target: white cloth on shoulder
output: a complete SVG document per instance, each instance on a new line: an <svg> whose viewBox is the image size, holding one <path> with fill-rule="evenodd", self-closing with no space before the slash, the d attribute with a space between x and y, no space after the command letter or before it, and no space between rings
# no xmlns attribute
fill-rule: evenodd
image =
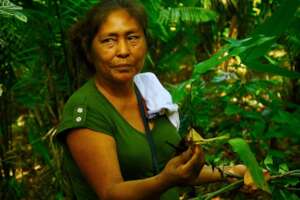
<svg viewBox="0 0 300 200"><path fill-rule="evenodd" d="M148 117L149 119L153 118L158 115L161 115L166 114L171 123L175 126L178 131L180 123L178 111L178 105L174 103L173 104L172 98L170 94L162 85L158 79L154 74L150 72L145 72L147 73L141 73L137 74L134 78L134 82L139 90L142 96L146 103Z"/></svg>

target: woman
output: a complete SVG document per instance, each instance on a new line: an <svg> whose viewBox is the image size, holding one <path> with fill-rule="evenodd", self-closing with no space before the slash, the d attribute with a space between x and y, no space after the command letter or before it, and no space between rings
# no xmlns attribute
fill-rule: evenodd
<svg viewBox="0 0 300 200"><path fill-rule="evenodd" d="M57 130L66 150L65 154L64 167L70 179L77 199L131 199L156 199L169 200L180 199L176 186L193 185L202 182L220 180L222 175L217 171L213 171L208 167L202 168L204 164L204 154L199 146L190 148L178 156L174 157L173 148L168 144L178 145L180 138L169 113L155 116L151 121L146 117L148 106L133 79L142 70L147 51L146 32L146 15L142 6L134 1L126 0L104 0L92 8L83 21L77 23L72 33L72 40L78 54L74 56L94 74L90 80L70 97L65 106L62 122ZM149 100L157 98L153 95Z"/></svg>

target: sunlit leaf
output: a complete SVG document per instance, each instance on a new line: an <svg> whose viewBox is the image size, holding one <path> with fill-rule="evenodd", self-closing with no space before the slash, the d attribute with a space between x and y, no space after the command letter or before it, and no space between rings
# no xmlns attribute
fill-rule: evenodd
<svg viewBox="0 0 300 200"><path fill-rule="evenodd" d="M229 140L229 144L231 145L234 151L238 154L240 158L247 167L249 170L253 179L257 186L258 187L265 191L269 192L270 191L266 182L264 178L262 170L259 166L254 155L253 154L248 145L244 140L239 138L237 138Z"/></svg>
<svg viewBox="0 0 300 200"><path fill-rule="evenodd" d="M159 20L166 24L170 24L175 23L175 24L181 21L181 22L190 23L196 23L212 21L216 21L217 17L217 13L212 10L207 9L198 7L178 7L176 8L172 8L166 9L162 8L160 15Z"/></svg>
<svg viewBox="0 0 300 200"><path fill-rule="evenodd" d="M22 10L22 7L18 6L14 4L8 0L7 0L0 2L0 16L2 15L6 17L10 17L13 16L22 21L26 23L27 21L27 16L20 12L19 10Z"/></svg>
<svg viewBox="0 0 300 200"><path fill-rule="evenodd" d="M272 170L273 168L273 163L274 165L273 160L273 159L271 154L267 155L267 156L264 160L264 165L266 166L267 170Z"/></svg>
<svg viewBox="0 0 300 200"><path fill-rule="evenodd" d="M25 22L26 23L28 21L27 16L26 16L23 14L19 12L15 12L14 15L15 17L21 21Z"/></svg>
<svg viewBox="0 0 300 200"><path fill-rule="evenodd" d="M229 57L227 53L230 48L229 46L225 46L210 58L195 65L193 73L193 76L198 76L196 75L202 74L216 67L229 58Z"/></svg>

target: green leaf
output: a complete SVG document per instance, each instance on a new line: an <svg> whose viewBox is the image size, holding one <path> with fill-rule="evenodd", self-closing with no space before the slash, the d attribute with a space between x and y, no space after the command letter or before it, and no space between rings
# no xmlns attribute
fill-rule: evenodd
<svg viewBox="0 0 300 200"><path fill-rule="evenodd" d="M284 186L289 186L296 187L300 182L300 181L299 177L289 177L285 179L280 181L280 183L286 185Z"/></svg>
<svg viewBox="0 0 300 200"><path fill-rule="evenodd" d="M241 55L244 60L244 62L249 60L250 59L258 58L259 57L264 56L274 42L275 38L276 37L266 37L262 35L257 36L239 40L228 40L229 44L225 46L222 48L210 58L197 64L196 65L194 69L194 75L197 75L202 74L216 67L225 61L229 58L233 56L237 56ZM251 62L253 62L252 59Z"/></svg>
<svg viewBox="0 0 300 200"><path fill-rule="evenodd" d="M289 170L288 165L285 163L283 163L279 165L279 173L283 174L284 173L288 172Z"/></svg>
<svg viewBox="0 0 300 200"><path fill-rule="evenodd" d="M240 55L241 59L245 62L248 60L251 60L259 58L265 56L267 53L269 51L276 41L276 38L274 37L264 37L262 36L253 41L253 43L254 45L249 48L244 52Z"/></svg>
<svg viewBox="0 0 300 200"><path fill-rule="evenodd" d="M257 35L261 34L267 36L272 36L279 35L286 31L288 28L294 17L296 12L300 5L300 1L298 0L284 0L286 1L281 1L282 3L278 9L272 15L269 19L255 30L253 34Z"/></svg>
<svg viewBox="0 0 300 200"><path fill-rule="evenodd" d="M258 120L254 123L253 130L252 134L254 138L258 138L257 137L261 138L263 134L266 127L266 125L264 121L262 120Z"/></svg>
<svg viewBox="0 0 300 200"><path fill-rule="evenodd" d="M300 198L296 195L286 190L279 189L281 190L276 189L271 193L273 193L272 198L274 200L300 200Z"/></svg>
<svg viewBox="0 0 300 200"><path fill-rule="evenodd" d="M10 179L9 177L8 184L8 191L6 191L12 200L13 199L22 199L22 197L24 197L25 190L23 189L25 188L22 182L18 181L15 177L11 177Z"/></svg>
<svg viewBox="0 0 300 200"><path fill-rule="evenodd" d="M264 164L268 170L272 170L274 162L273 161L272 155L268 154L270 155L266 155L268 156L264 159Z"/></svg>
<svg viewBox="0 0 300 200"><path fill-rule="evenodd" d="M248 66L246 67L248 67L256 71L261 72L265 72L273 74L287 77L292 78L300 78L300 73L298 72L294 72L278 66L271 64L263 64L256 60L246 60L248 61L244 63Z"/></svg>
<svg viewBox="0 0 300 200"><path fill-rule="evenodd" d="M262 120L262 117L260 113L259 112L251 111L244 111L244 109L241 113L244 118L252 119L257 120Z"/></svg>
<svg viewBox="0 0 300 200"><path fill-rule="evenodd" d="M229 48L230 50L230 46L225 46L215 54L209 59L206 60L195 65L193 73L193 77L197 76L206 72L216 67L229 58L228 53Z"/></svg>
<svg viewBox="0 0 300 200"><path fill-rule="evenodd" d="M217 19L217 14L215 11L208 9L197 7L178 7L174 8L170 8L166 9L162 8L160 12L159 19L162 23L169 25L170 24L176 24L180 22L191 23L198 23L203 22L216 21Z"/></svg>
<svg viewBox="0 0 300 200"><path fill-rule="evenodd" d="M23 8L14 4L7 0L8 1L5 1L1 2L0 9L0 16L2 15L6 17L10 17L13 16L17 18L17 19L26 23L27 21L27 16L17 10L22 10Z"/></svg>
<svg viewBox="0 0 300 200"><path fill-rule="evenodd" d="M167 85L167 87L170 92L172 96L172 98L175 103L179 103L184 99L187 94L187 88L186 90L187 85L191 86L190 85L194 80L195 79L190 79L188 80L176 85Z"/></svg>
<svg viewBox="0 0 300 200"><path fill-rule="evenodd" d="M27 15L26 17L23 13L19 12L15 12L14 15L16 18L23 22L27 23L28 19L27 20Z"/></svg>
<svg viewBox="0 0 300 200"><path fill-rule="evenodd" d="M41 155L45 162L49 165L51 164L51 160L49 152L47 148L43 143L40 137L39 139L35 132L30 131L29 134L29 141L32 146L35 153Z"/></svg>
<svg viewBox="0 0 300 200"><path fill-rule="evenodd" d="M251 52L251 58L256 58L262 56L264 56L267 51L271 46L274 42L276 38L274 37L267 37L263 35L258 35L256 36L247 38L240 40L228 40L232 48L229 53L232 56L236 56L240 55L242 59L248 58L248 60Z"/></svg>
<svg viewBox="0 0 300 200"><path fill-rule="evenodd" d="M240 158L243 162L248 168L253 179L253 180L257 186L258 187L263 190L267 192L270 192L269 188L264 178L262 170L259 166L257 162L255 157L251 151L249 146L248 145L243 139L239 138L237 138L229 140L229 144L231 145L233 149L240 157Z"/></svg>
<svg viewBox="0 0 300 200"><path fill-rule="evenodd" d="M280 124L286 124L292 122L297 123L297 119L294 119L294 115L290 113L285 111L280 110L272 117L272 121L273 121Z"/></svg>
<svg viewBox="0 0 300 200"><path fill-rule="evenodd" d="M242 109L238 106L238 105L230 104L225 108L225 114L228 115L232 115L240 113Z"/></svg>
<svg viewBox="0 0 300 200"><path fill-rule="evenodd" d="M42 138L40 134L39 130L36 125L32 118L28 118L26 122L26 125L27 123L29 129L28 134L28 138L29 142L32 146L33 150L34 153L41 156L48 165L51 165L51 159L49 151Z"/></svg>
<svg viewBox="0 0 300 200"><path fill-rule="evenodd" d="M64 200L65 199L63 193L62 192L58 192L55 197L55 200Z"/></svg>

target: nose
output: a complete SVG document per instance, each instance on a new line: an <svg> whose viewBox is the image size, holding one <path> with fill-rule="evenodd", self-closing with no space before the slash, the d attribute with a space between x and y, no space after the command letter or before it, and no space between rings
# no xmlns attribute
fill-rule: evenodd
<svg viewBox="0 0 300 200"><path fill-rule="evenodd" d="M130 53L129 47L126 41L127 40L122 40L124 39L120 40L119 40L118 44L118 48L117 55L118 57L125 58L129 56L129 51Z"/></svg>

